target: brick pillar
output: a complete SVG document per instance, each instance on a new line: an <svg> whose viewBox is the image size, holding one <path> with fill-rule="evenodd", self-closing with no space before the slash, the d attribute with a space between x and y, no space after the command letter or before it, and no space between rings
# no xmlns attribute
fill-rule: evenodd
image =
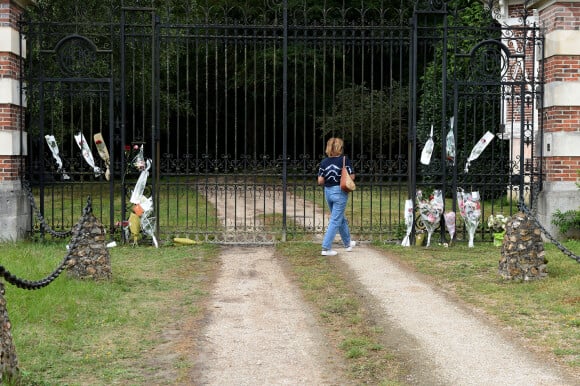
<svg viewBox="0 0 580 386"><path fill-rule="evenodd" d="M29 0L0 0L0 241L15 240L25 237L31 228L30 213L30 205L25 194L22 190L21 179L23 172L21 165L27 151L26 146L27 140L22 119L22 107L20 99L20 60L26 53L21 53L19 32L17 24L21 14L26 6L32 2Z"/></svg>
<svg viewBox="0 0 580 386"><path fill-rule="evenodd" d="M544 105L541 115L544 121L543 153L545 157L545 180L538 204L538 216L541 223L547 227L552 235L557 235L557 228L551 225L552 215L558 208L563 211L580 208L580 192L576 184L580 167L580 0L570 1L538 1L536 5L545 35L545 53L544 57L545 85Z"/></svg>

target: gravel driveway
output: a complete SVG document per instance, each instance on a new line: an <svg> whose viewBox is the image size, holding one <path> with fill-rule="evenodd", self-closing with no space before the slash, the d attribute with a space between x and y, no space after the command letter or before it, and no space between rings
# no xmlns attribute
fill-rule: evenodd
<svg viewBox="0 0 580 386"><path fill-rule="evenodd" d="M284 275L281 264L271 247L245 248L225 248L221 256L221 272L211 296L209 317L202 335L202 351L197 359L198 369L196 384L207 385L349 385L336 362L341 354L330 348L308 305L300 298L299 291ZM360 246L351 253L342 253L335 257L351 273L361 292L367 294L369 306L388 335L389 349L397 352L411 364L412 375L406 382L417 385L526 385L580 385L580 381L566 374L554 364L535 356L504 333L486 322L483 317L441 294L417 275L399 266L396 261L370 247Z"/></svg>

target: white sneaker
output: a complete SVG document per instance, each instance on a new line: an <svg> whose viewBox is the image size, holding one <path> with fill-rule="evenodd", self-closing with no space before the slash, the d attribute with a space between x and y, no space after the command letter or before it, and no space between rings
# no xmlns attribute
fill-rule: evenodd
<svg viewBox="0 0 580 386"><path fill-rule="evenodd" d="M356 241L352 241L351 239L350 246L346 247L345 247L347 252L351 252L353 247L356 246Z"/></svg>
<svg viewBox="0 0 580 386"><path fill-rule="evenodd" d="M321 255L324 256L334 256L338 254L337 251L331 250L322 250Z"/></svg>

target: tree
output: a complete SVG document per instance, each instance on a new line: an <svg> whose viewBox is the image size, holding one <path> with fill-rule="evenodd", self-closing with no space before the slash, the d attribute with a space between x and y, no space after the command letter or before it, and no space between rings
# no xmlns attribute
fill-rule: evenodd
<svg viewBox="0 0 580 386"><path fill-rule="evenodd" d="M339 91L336 96L332 115L320 120L322 133L321 134L324 138L335 135L340 136L353 142L359 144L371 154L381 154L386 155L390 154L390 147L397 144L407 135L408 97L408 86L402 86L400 82L393 81L389 89L377 90L372 90L363 85L353 85Z"/></svg>

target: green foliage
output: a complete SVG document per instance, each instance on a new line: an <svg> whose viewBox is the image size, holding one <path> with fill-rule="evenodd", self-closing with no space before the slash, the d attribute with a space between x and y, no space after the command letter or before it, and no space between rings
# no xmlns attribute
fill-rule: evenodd
<svg viewBox="0 0 580 386"><path fill-rule="evenodd" d="M566 234L569 231L575 229L580 229L580 210L570 210L562 212L559 208L553 215L551 223L557 226L559 230L562 234Z"/></svg>
<svg viewBox="0 0 580 386"><path fill-rule="evenodd" d="M323 137L336 134L351 141L364 144L364 148L380 154L390 143L399 143L407 132L407 124L406 120L408 107L408 87L402 85L398 82L393 81L391 87L385 90L372 90L363 85L354 85L344 88L337 93L336 99L333 109L333 115L321 119L322 124L321 128Z"/></svg>
<svg viewBox="0 0 580 386"><path fill-rule="evenodd" d="M552 215L551 223L557 226L560 233L565 234L572 230L576 230L580 229L580 209L575 210L573 209L563 212L558 208ZM580 190L580 182L575 182L578 187ZM580 176L580 170L577 171L578 176Z"/></svg>

